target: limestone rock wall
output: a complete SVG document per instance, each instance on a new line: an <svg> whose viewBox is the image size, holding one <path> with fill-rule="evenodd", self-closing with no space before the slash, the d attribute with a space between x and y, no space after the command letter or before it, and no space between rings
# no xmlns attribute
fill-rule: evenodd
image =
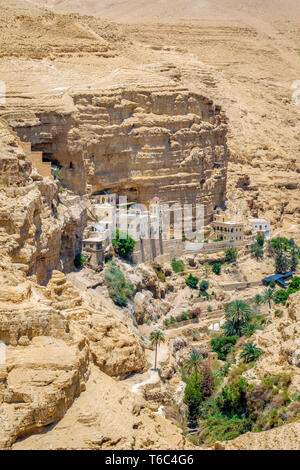
<svg viewBox="0 0 300 470"><path fill-rule="evenodd" d="M207 98L174 85L154 87L119 88L72 95L73 103L72 110L67 113L46 113L40 112L21 120L17 113L7 114L6 118L16 131L22 140L31 142L34 150L43 151L45 155L62 165L63 181L77 193L94 192L109 189L123 195L127 195L129 200L137 200L142 203L147 203L157 194L163 202L196 203L205 203L209 215L215 205L223 202L225 195L227 166L229 155L226 142L227 125L224 113Z"/></svg>

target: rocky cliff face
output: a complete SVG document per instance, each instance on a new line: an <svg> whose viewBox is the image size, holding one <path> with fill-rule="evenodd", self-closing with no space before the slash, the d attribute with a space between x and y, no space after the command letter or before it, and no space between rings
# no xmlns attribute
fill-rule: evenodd
<svg viewBox="0 0 300 470"><path fill-rule="evenodd" d="M20 141L7 125L0 123L0 136L1 148L0 163L1 167L0 196L1 209L0 214L0 250L3 256L8 255L15 267L29 275L35 275L39 283L46 282L51 276L52 270L58 268L64 271L72 270L74 257L80 246L82 235L87 219L87 202L85 198L76 197L61 193L59 183L49 179L43 179L34 172Z"/></svg>
<svg viewBox="0 0 300 470"><path fill-rule="evenodd" d="M226 188L226 177L229 154L226 143L227 126L224 113L207 98L180 87L170 85L166 86L146 87L139 86L135 89L125 88L89 93L72 95L75 110L69 114L46 114L42 112L31 117L31 124L22 118L22 123L18 113L10 112L7 119L17 132L21 140L31 142L34 149L42 150L47 157L62 166L63 182L77 193L96 192L106 189L125 195L131 200L146 204L157 194L163 202L196 203L204 203L209 216L214 206L223 202Z"/></svg>

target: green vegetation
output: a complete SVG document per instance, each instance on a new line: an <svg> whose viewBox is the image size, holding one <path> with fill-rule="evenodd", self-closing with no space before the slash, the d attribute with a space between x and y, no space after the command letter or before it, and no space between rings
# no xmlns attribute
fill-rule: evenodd
<svg viewBox="0 0 300 470"><path fill-rule="evenodd" d="M120 307L126 307L128 304L128 298L132 298L134 288L132 284L126 282L124 275L120 269L116 265L114 261L109 263L109 265L104 274L105 282L109 292L109 294L114 303Z"/></svg>
<svg viewBox="0 0 300 470"><path fill-rule="evenodd" d="M156 274L158 279L160 280L158 281L165 282L166 280L166 278L164 273L160 265L154 263L153 266L153 268Z"/></svg>
<svg viewBox="0 0 300 470"><path fill-rule="evenodd" d="M154 369L157 370L157 355L158 345L161 343L165 342L165 337L163 333L159 330L151 332L150 338L151 342L155 347L155 360Z"/></svg>
<svg viewBox="0 0 300 470"><path fill-rule="evenodd" d="M243 349L240 355L240 356L244 361L245 363L249 363L254 361L262 354L262 350L261 349L256 347L253 343L249 342L243 345Z"/></svg>
<svg viewBox="0 0 300 470"><path fill-rule="evenodd" d="M277 273L284 273L290 270L295 271L298 265L299 251L293 239L288 239L283 237L279 237L273 239L268 242L268 252L270 255L275 257L275 268Z"/></svg>
<svg viewBox="0 0 300 470"><path fill-rule="evenodd" d="M77 269L81 268L84 264L86 260L85 259L82 253L77 253L74 259L74 264Z"/></svg>
<svg viewBox="0 0 300 470"><path fill-rule="evenodd" d="M201 292L205 292L205 294L207 290L209 286L209 285L208 281L204 280L202 281L201 282L199 286L199 288Z"/></svg>
<svg viewBox="0 0 300 470"><path fill-rule="evenodd" d="M241 329L249 322L250 318L251 311L250 307L246 302L239 300L235 300L226 306L225 312L226 321L223 328L225 332L225 335L230 336L236 335L241 337Z"/></svg>
<svg viewBox="0 0 300 470"><path fill-rule="evenodd" d="M128 259L134 249L136 243L134 239L127 234L123 234L118 230L116 230L116 234L114 239L112 240L112 244L115 249L116 253L121 257L125 259Z"/></svg>
<svg viewBox="0 0 300 470"><path fill-rule="evenodd" d="M288 299L290 295L300 290L300 277L295 276L297 277L294 277L292 281L291 281L287 290L283 289L277 290L274 294L274 300L275 304L279 304L280 303L284 305Z"/></svg>
<svg viewBox="0 0 300 470"><path fill-rule="evenodd" d="M259 234L258 236L257 234L256 242L260 248L263 248L264 247L265 239L264 235L263 234Z"/></svg>
<svg viewBox="0 0 300 470"><path fill-rule="evenodd" d="M224 250L225 254L225 262L230 263L236 261L237 257L237 252L236 248L232 247L231 247Z"/></svg>
<svg viewBox="0 0 300 470"><path fill-rule="evenodd" d="M198 281L199 283L199 278L190 274L186 280L186 285L190 287L192 289L197 289Z"/></svg>
<svg viewBox="0 0 300 470"><path fill-rule="evenodd" d="M203 357L199 350L192 350L189 357L185 363L184 366L184 370L189 374L196 373L200 373L202 369L202 363Z"/></svg>
<svg viewBox="0 0 300 470"><path fill-rule="evenodd" d="M226 358L228 354L236 343L238 339L238 336L219 336L211 340L211 344L212 350L218 354L218 359L221 360L226 360Z"/></svg>
<svg viewBox="0 0 300 470"><path fill-rule="evenodd" d="M256 258L256 260L262 259L264 255L264 251L258 243L255 243L251 245L251 255Z"/></svg>
<svg viewBox="0 0 300 470"><path fill-rule="evenodd" d="M54 176L55 178L60 180L61 178L62 180L61 168L57 166L55 166L54 169L53 174L54 172Z"/></svg>
<svg viewBox="0 0 300 470"><path fill-rule="evenodd" d="M298 264L298 250L294 247L292 247L291 251L290 268L292 271L296 271Z"/></svg>
<svg viewBox="0 0 300 470"><path fill-rule="evenodd" d="M268 303L269 309L271 309L273 300L274 300L274 291L272 288L268 288L264 290L263 299L264 303Z"/></svg>
<svg viewBox="0 0 300 470"><path fill-rule="evenodd" d="M260 294L256 294L254 298L253 299L254 303L258 306L264 303L264 299L263 298Z"/></svg>
<svg viewBox="0 0 300 470"><path fill-rule="evenodd" d="M202 402L201 380L200 374L194 372L190 377L186 379L186 385L185 389L183 402L188 406L188 417L190 421L196 421L199 416L199 409Z"/></svg>
<svg viewBox="0 0 300 470"><path fill-rule="evenodd" d="M175 273L184 272L185 268L184 262L182 260L173 258L171 264L172 268Z"/></svg>
<svg viewBox="0 0 300 470"><path fill-rule="evenodd" d="M212 270L216 275L220 275L221 271L221 264L219 263L214 263L212 266Z"/></svg>

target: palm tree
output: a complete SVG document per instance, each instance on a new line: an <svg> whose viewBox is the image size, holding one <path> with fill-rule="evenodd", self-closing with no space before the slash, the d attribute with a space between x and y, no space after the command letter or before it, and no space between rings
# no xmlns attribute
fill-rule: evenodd
<svg viewBox="0 0 300 470"><path fill-rule="evenodd" d="M152 345L155 345L155 364L154 369L157 370L157 352L159 343L164 342L165 342L165 337L163 333L159 330L151 332L150 339L152 343Z"/></svg>
<svg viewBox="0 0 300 470"><path fill-rule="evenodd" d="M241 300L235 300L226 306L226 318L228 322L232 325L235 330L236 334L240 335L242 326L244 326L246 322L248 322L250 318L251 312L250 306L245 302Z"/></svg>
<svg viewBox="0 0 300 470"><path fill-rule="evenodd" d="M189 357L185 363L184 367L188 374L197 373L201 372L202 368L202 361L203 357L199 350L193 349L191 352Z"/></svg>
<svg viewBox="0 0 300 470"><path fill-rule="evenodd" d="M263 297L264 301L264 303L268 303L269 307L269 310L271 310L271 302L273 301L274 297L274 293L273 289L269 288L268 288L266 289L265 289Z"/></svg>
<svg viewBox="0 0 300 470"><path fill-rule="evenodd" d="M263 298L260 294L256 294L253 300L254 300L254 302L257 306L263 303Z"/></svg>
<svg viewBox="0 0 300 470"><path fill-rule="evenodd" d="M244 343L243 350L240 355L241 358L245 360L244 361L245 363L249 363L254 361L262 354L262 350L261 349L256 347L253 343L249 342L245 344Z"/></svg>

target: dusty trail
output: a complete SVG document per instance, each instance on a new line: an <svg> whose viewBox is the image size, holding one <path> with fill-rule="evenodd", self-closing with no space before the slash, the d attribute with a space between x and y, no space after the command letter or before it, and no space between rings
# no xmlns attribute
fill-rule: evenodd
<svg viewBox="0 0 300 470"><path fill-rule="evenodd" d="M159 383L160 379L158 370L161 365L168 360L169 352L168 346L165 344L160 344L158 348L157 361L157 370L154 370L153 367L155 354L154 350L147 353L146 354L148 362L151 364L147 372L140 374L136 374L130 377L123 382L129 388L131 392L141 395L142 393L142 387L148 384Z"/></svg>

